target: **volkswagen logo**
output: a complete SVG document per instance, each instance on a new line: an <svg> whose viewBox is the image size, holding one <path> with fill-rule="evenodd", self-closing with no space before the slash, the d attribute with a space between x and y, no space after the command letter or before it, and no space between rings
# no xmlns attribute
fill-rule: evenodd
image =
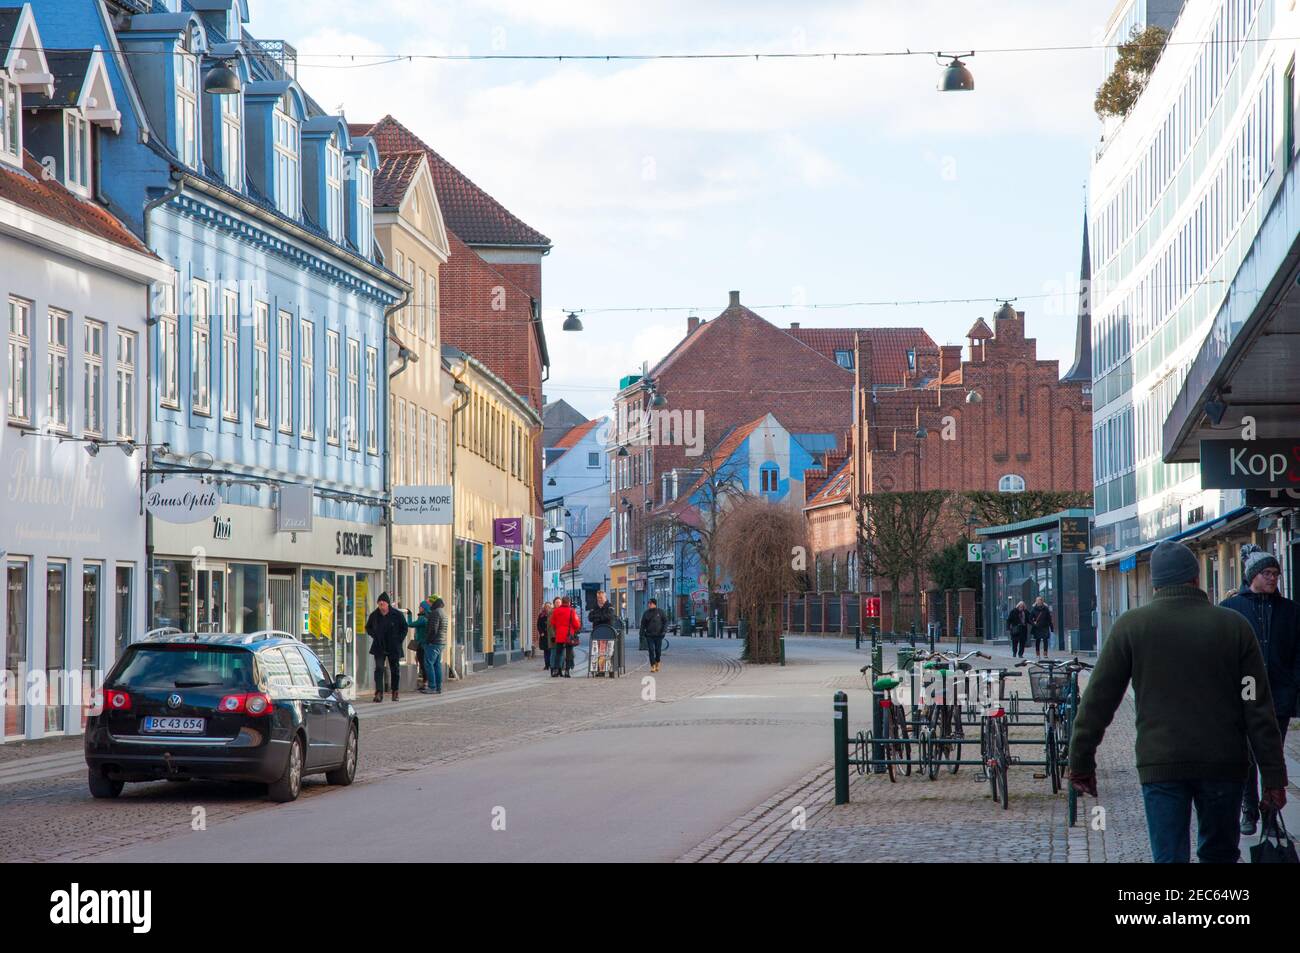
<svg viewBox="0 0 1300 953"><path fill-rule="evenodd" d="M177 693L172 693L167 697L166 702L167 706L172 709L179 708L183 700L181 695Z"/></svg>

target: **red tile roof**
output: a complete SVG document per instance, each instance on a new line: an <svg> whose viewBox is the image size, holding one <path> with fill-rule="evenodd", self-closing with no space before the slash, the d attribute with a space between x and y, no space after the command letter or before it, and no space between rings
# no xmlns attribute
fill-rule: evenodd
<svg viewBox="0 0 1300 953"><path fill-rule="evenodd" d="M549 248L551 242L547 237L526 224L390 115L373 125L353 124L348 127L353 134L373 137L381 155L422 150L428 157L438 199L447 226L466 243L472 245L518 245Z"/></svg>
<svg viewBox="0 0 1300 953"><path fill-rule="evenodd" d="M966 338L980 340L994 338L994 333L981 316L967 333Z"/></svg>
<svg viewBox="0 0 1300 953"><path fill-rule="evenodd" d="M603 417L586 421L575 426L569 430L556 441L550 449L562 449L566 450L574 446L596 427L607 419Z"/></svg>
<svg viewBox="0 0 1300 953"><path fill-rule="evenodd" d="M787 333L817 350L833 361L835 350L854 350L854 335L870 341L872 346L871 377L875 384L902 384L908 373L907 353L910 349L918 354L935 352L938 347L923 327L867 327L863 328L790 328Z"/></svg>
<svg viewBox="0 0 1300 953"><path fill-rule="evenodd" d="M609 534L610 526L610 518L606 516L582 544L575 553L572 561L564 565L561 570L562 575L578 571L584 561Z"/></svg>
<svg viewBox="0 0 1300 953"><path fill-rule="evenodd" d="M151 252L116 218L99 206L79 198L53 179L47 179L43 168L30 153L24 155L24 172L0 163L0 199L9 200L31 211L138 253L152 256Z"/></svg>
<svg viewBox="0 0 1300 953"><path fill-rule="evenodd" d="M820 489L807 503L804 507L810 507L847 500L849 496L851 477L849 466L849 459L846 455L837 470L831 475Z"/></svg>
<svg viewBox="0 0 1300 953"><path fill-rule="evenodd" d="M420 168L425 159L425 154L421 151L408 151L382 154L379 168L374 179L374 208L396 208L401 204Z"/></svg>

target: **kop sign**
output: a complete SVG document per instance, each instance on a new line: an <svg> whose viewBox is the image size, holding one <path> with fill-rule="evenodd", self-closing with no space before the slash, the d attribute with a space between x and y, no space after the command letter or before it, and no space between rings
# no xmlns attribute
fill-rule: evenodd
<svg viewBox="0 0 1300 953"><path fill-rule="evenodd" d="M1255 440L1202 440L1200 444L1200 464L1203 488L1228 489L1283 489L1300 487L1300 442L1286 439L1259 439Z"/></svg>
<svg viewBox="0 0 1300 953"><path fill-rule="evenodd" d="M144 499L147 511L156 518L171 523L194 523L208 519L216 513L222 503L216 488L192 478L176 478L157 484L146 491Z"/></svg>

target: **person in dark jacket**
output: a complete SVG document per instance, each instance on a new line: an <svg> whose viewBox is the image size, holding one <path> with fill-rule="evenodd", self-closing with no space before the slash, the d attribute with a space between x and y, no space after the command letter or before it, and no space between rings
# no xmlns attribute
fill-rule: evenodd
<svg viewBox="0 0 1300 953"><path fill-rule="evenodd" d="M385 661L391 676L391 697L393 701L399 700L400 662L403 654L407 628L403 615L392 607L389 594L383 591L377 599L377 606L367 619L365 630L371 639L370 653L375 659L375 691L374 702L378 703L383 701L385 678Z"/></svg>
<svg viewBox="0 0 1300 953"><path fill-rule="evenodd" d="M613 606L608 602L605 591L598 591L595 596L596 606L587 613L594 632L595 627L599 625L607 625L618 629L618 620Z"/></svg>
<svg viewBox="0 0 1300 953"><path fill-rule="evenodd" d="M1007 618L1007 628L1011 643L1013 656L1017 658L1024 658L1028 632L1029 619L1025 604L1022 600L1012 609Z"/></svg>
<svg viewBox="0 0 1300 953"><path fill-rule="evenodd" d="M1154 597L1146 604L1123 613L1112 627L1085 690L1069 744L1071 785L1080 793L1097 797L1096 751L1132 681L1136 719L1135 750L1153 860L1159 863L1185 863L1190 861L1189 823L1194 805L1198 830L1197 856L1202 863L1235 863L1239 858L1239 814L1250 748L1254 748L1264 783L1264 803L1278 811L1286 804L1287 773L1263 657L1251 627L1239 613L1212 604L1200 586L1198 558L1183 544L1167 540L1157 545L1150 560Z"/></svg>
<svg viewBox="0 0 1300 953"><path fill-rule="evenodd" d="M417 691L423 693L428 683L428 678L425 661L425 653L426 635L431 604L427 598L420 602L416 616L412 619L409 615L409 609L407 618L408 630L413 634L416 645L415 654L418 666Z"/></svg>
<svg viewBox="0 0 1300 953"><path fill-rule="evenodd" d="M538 646L543 651L544 667L547 671L551 668L550 657L551 646L548 628L548 620L552 610L551 602L544 602L536 622L536 626L538 634Z"/></svg>
<svg viewBox="0 0 1300 953"><path fill-rule="evenodd" d="M423 604L427 606L425 636L422 648L428 681L422 692L428 694L442 694L442 662L448 627L448 619L444 601L435 593Z"/></svg>
<svg viewBox="0 0 1300 953"><path fill-rule="evenodd" d="M1263 655L1279 731L1284 743L1291 717L1300 714L1297 701L1300 694L1300 612L1295 602L1282 596L1278 591L1280 567L1276 557L1260 549L1249 555L1245 563L1245 588L1223 601L1220 605L1239 612L1251 625ZM1254 835L1259 817L1259 787L1257 765L1252 752L1242 805L1241 834Z"/></svg>
<svg viewBox="0 0 1300 953"><path fill-rule="evenodd" d="M1032 634L1035 649L1036 657L1046 657L1050 652L1050 638L1054 627L1052 614L1043 597L1038 596L1028 615L1030 630Z"/></svg>
<svg viewBox="0 0 1300 953"><path fill-rule="evenodd" d="M657 601L651 597L648 601L648 606L641 618L639 624L640 635L645 638L652 672L659 672L663 638L667 625L667 618L665 614L657 605Z"/></svg>

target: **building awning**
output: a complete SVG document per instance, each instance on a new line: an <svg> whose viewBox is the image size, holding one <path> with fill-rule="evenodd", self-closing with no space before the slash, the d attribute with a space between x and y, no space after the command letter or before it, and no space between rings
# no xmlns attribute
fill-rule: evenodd
<svg viewBox="0 0 1300 953"><path fill-rule="evenodd" d="M1172 540L1189 543L1208 535L1217 535L1217 531L1229 529L1248 518L1253 518L1256 514L1253 507L1243 506L1192 526L1169 538Z"/></svg>
<svg viewBox="0 0 1300 953"><path fill-rule="evenodd" d="M1259 438L1297 436L1297 409L1300 405L1300 378L1294 372L1298 352L1293 343L1300 332L1300 289L1297 285L1300 249L1300 165L1291 164L1284 177L1244 258L1231 280L1221 305L1162 427L1164 463L1199 462L1201 440L1240 436L1244 417L1253 417ZM1205 404L1217 397L1226 406L1222 419L1214 424L1206 417ZM1197 293L1208 295L1218 284L1206 282Z"/></svg>
<svg viewBox="0 0 1300 953"><path fill-rule="evenodd" d="M1120 572L1129 572L1136 568L1137 557L1143 553L1155 548L1162 540L1157 540L1138 545L1111 555L1106 558L1106 565L1117 564Z"/></svg>

